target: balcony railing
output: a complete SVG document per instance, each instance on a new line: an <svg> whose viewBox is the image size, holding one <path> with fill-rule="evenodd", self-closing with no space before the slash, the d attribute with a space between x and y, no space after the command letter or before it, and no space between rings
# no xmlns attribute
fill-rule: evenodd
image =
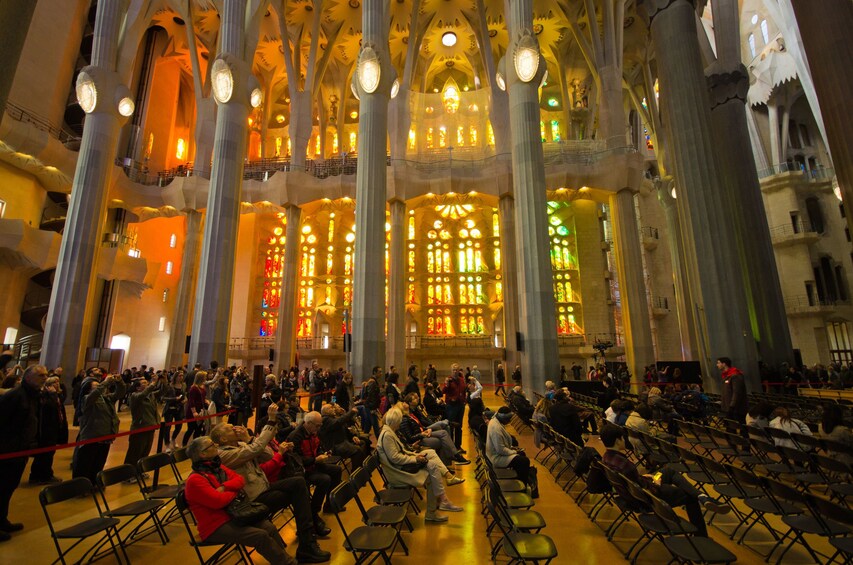
<svg viewBox="0 0 853 565"><path fill-rule="evenodd" d="M641 227L641 234L644 238L653 239L659 239L660 237L658 228L647 226Z"/></svg>
<svg viewBox="0 0 853 565"><path fill-rule="evenodd" d="M816 234L818 233L811 224L810 222L800 221L796 221L771 227L770 230L771 239L775 241L799 235L810 234Z"/></svg>
<svg viewBox="0 0 853 565"><path fill-rule="evenodd" d="M808 171L803 167L796 163L789 163L785 162L759 171L758 174L759 179L763 179L775 175L785 173L794 173L798 172L802 173L805 178L812 181L829 180L833 178L835 173L833 168L823 167L819 167Z"/></svg>
<svg viewBox="0 0 853 565"><path fill-rule="evenodd" d="M661 297L653 297L652 303L653 309L664 310L670 310L668 299L667 297Z"/></svg>
<svg viewBox="0 0 853 565"><path fill-rule="evenodd" d="M789 312L817 311L825 309L830 309L841 306L846 306L850 305L850 301L837 299L833 300L827 299L820 299L819 297L807 295L796 295L798 296L786 297L784 300L785 309Z"/></svg>
<svg viewBox="0 0 853 565"><path fill-rule="evenodd" d="M17 121L30 124L38 129L46 132L64 144L81 140L78 136L52 124L45 119L11 102L7 101L5 111L8 116Z"/></svg>

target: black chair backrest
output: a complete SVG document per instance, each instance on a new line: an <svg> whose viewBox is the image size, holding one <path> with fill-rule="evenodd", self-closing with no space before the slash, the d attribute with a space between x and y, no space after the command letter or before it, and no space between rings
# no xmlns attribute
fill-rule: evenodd
<svg viewBox="0 0 853 565"><path fill-rule="evenodd" d="M803 495L799 490L784 483L765 477L763 480L774 497L782 499L790 503L800 506L803 504Z"/></svg>
<svg viewBox="0 0 853 565"><path fill-rule="evenodd" d="M354 485L358 489L359 489L367 484L369 477L369 471L364 467L360 467L353 471L350 476L350 480Z"/></svg>
<svg viewBox="0 0 853 565"><path fill-rule="evenodd" d="M156 454L150 455L139 460L138 465L141 471L147 473L152 472L164 467L172 465L172 457L167 453L158 453Z"/></svg>
<svg viewBox="0 0 853 565"><path fill-rule="evenodd" d="M847 463L840 459L823 455L817 454L815 458L818 464L824 469L836 474L843 475L850 475L853 471Z"/></svg>
<svg viewBox="0 0 853 565"><path fill-rule="evenodd" d="M335 488L331 494L330 500L332 509L337 515L355 495L355 490L353 485L349 482L342 482L339 486Z"/></svg>
<svg viewBox="0 0 853 565"><path fill-rule="evenodd" d="M806 497L810 505L816 509L818 513L832 520L848 525L853 526L853 510L817 496L807 493Z"/></svg>
<svg viewBox="0 0 853 565"><path fill-rule="evenodd" d="M45 506L62 502L83 495L91 495L93 486L89 480L83 476L45 487L39 494L40 503Z"/></svg>
<svg viewBox="0 0 853 565"><path fill-rule="evenodd" d="M187 454L187 450L186 446L181 448L177 449L172 452L172 458L175 463L180 463L189 459L189 457Z"/></svg>
<svg viewBox="0 0 853 565"><path fill-rule="evenodd" d="M189 509L189 505L186 499L185 493L184 489L180 489L177 494L175 498L176 507L177 507L179 511L184 512Z"/></svg>
<svg viewBox="0 0 853 565"><path fill-rule="evenodd" d="M129 464L126 464L106 469L99 472L96 479L99 487L102 489L125 481L133 480L137 480L137 475L135 467Z"/></svg>

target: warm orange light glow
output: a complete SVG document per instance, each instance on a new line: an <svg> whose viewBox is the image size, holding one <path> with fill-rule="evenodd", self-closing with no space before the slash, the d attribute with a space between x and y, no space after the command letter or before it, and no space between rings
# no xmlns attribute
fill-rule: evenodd
<svg viewBox="0 0 853 565"><path fill-rule="evenodd" d="M184 160L185 150L186 149L185 144L185 140L182 138L177 139L176 158L179 160Z"/></svg>

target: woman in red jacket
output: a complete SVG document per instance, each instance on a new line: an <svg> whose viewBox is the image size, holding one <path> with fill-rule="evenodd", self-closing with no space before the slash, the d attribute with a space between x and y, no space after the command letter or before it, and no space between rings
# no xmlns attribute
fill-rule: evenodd
<svg viewBox="0 0 853 565"><path fill-rule="evenodd" d="M285 551L285 544L275 526L269 520L263 520L251 526L239 526L233 523L226 509L245 485L243 477L221 464L216 445L207 435L193 440L187 448L187 454L192 461L193 472L187 479L185 486L185 497L191 511L196 519L199 535L204 542L227 544L238 543L244 546L253 547L270 563L288 565L296 565L297 561Z"/></svg>

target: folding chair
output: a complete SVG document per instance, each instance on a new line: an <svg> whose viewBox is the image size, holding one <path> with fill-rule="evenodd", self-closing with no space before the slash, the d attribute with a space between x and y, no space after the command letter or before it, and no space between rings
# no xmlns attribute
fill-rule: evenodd
<svg viewBox="0 0 853 565"><path fill-rule="evenodd" d="M176 495L183 489L183 481L171 455L167 453L156 453L140 459L137 463L137 474L142 494L148 500L162 500L166 502L159 512L161 512L174 503ZM167 525L177 519L177 509L173 506L161 521L161 525ZM160 481L160 473L170 469L175 482L174 486ZM150 474L152 478L150 485L145 474Z"/></svg>
<svg viewBox="0 0 853 565"><path fill-rule="evenodd" d="M407 512L405 507L401 506L386 506L378 505L370 508L366 508L359 497L358 491L367 484L366 470L362 467L353 472L350 478L350 482L354 485L354 499L362 515L362 520L366 525L375 526L391 527L397 531L397 541L403 549L405 554L409 554L408 549L401 535L401 530L403 523L407 524L409 531L413 531L412 526L407 517ZM394 549L393 547L390 554L393 554Z"/></svg>
<svg viewBox="0 0 853 565"><path fill-rule="evenodd" d="M654 511L650 493L637 483L628 479L623 475L622 477L631 495L634 499L648 508L647 512L635 512L637 522L642 530L643 534L628 550L625 554L626 559L630 558L633 565L640 555L652 541L657 540L663 543L663 535L681 535L696 532L696 528L688 521L680 518L677 523L669 523L661 519ZM638 548L632 559L631 553ZM645 539L645 543L637 547Z"/></svg>
<svg viewBox="0 0 853 565"><path fill-rule="evenodd" d="M103 516L91 482L87 479L80 477L45 487L39 494L39 501L48 524L50 532L59 556L51 565L60 562L66 564L66 555L88 538L99 535L98 541L90 548L84 554L76 563L82 563L91 552L90 563L96 556L96 552L105 542L109 543L118 562L122 564L122 555L125 562L130 563L129 559L121 542L117 527L120 522L117 518ZM87 497L91 496L99 516L78 522L73 525L56 530L47 507L79 497ZM77 540L64 551L59 540Z"/></svg>
<svg viewBox="0 0 853 565"><path fill-rule="evenodd" d="M832 457L821 455L816 455L815 459L818 465L818 468L827 481L827 492L832 500L837 500L847 507L846 497L853 495L853 469L849 466L843 460Z"/></svg>
<svg viewBox="0 0 853 565"><path fill-rule="evenodd" d="M845 507L813 495L808 497L809 503L816 509L815 516L819 519L824 519L824 517L837 523L846 525L848 527L853 527L853 511ZM832 563L839 554L844 557L844 563L849 563L853 557L853 537L836 537L830 536L829 543L838 551L829 558L828 563Z"/></svg>
<svg viewBox="0 0 853 565"><path fill-rule="evenodd" d="M505 555L510 558L509 564L536 563L542 562L546 565L552 561L558 554L555 544L549 536L539 533L532 533L532 529L537 532L541 529L538 524L534 527L524 528L517 524L506 514L502 514L502 507L498 504L493 503L494 489L486 492L486 506L489 514L493 520L487 532L490 536L496 525L502 538L492 546L492 560L496 558L498 550L502 549Z"/></svg>
<svg viewBox="0 0 853 565"><path fill-rule="evenodd" d="M200 565L214 565L223 561L236 551L239 557L238 563L244 563L248 565L253 565L248 551L244 546L237 544L225 544L209 543L199 539L196 536L195 529L190 525L190 521L196 522L191 513L182 488L177 494L175 498L175 505L177 514L183 523L187 532L190 544L194 549ZM211 548L217 547L216 551L206 560L201 551L204 548Z"/></svg>
<svg viewBox="0 0 853 565"><path fill-rule="evenodd" d="M409 486L401 487L397 488L389 486L379 463L378 453L375 452L365 460L364 467L367 471L368 483L374 493L375 500L378 504L386 506L409 506L415 514L419 514L420 509L414 500L413 494L416 490ZM380 490L373 483L371 475L374 471L378 471L383 483L384 488Z"/></svg>
<svg viewBox="0 0 853 565"><path fill-rule="evenodd" d="M390 554L398 539L399 532L392 528L373 526L360 526L348 531L345 526L340 514L347 503L351 501L355 495L355 486L350 482L343 482L330 493L331 506L344 536L344 548L353 554L356 559L356 565L368 562L371 563L381 557L386 565L391 565Z"/></svg>
<svg viewBox="0 0 853 565"><path fill-rule="evenodd" d="M169 540L157 513L167 502L163 500L150 500L142 499L127 503L111 509L107 500L106 491L108 487L128 481L139 482L135 468L130 463L116 467L106 469L98 473L96 478L104 507L103 516L114 518L131 518L117 530L120 533L140 518L144 518L126 537L121 540L124 545L128 546L153 533L157 533L164 546ZM141 529L151 520L152 526L145 530Z"/></svg>
<svg viewBox="0 0 853 565"><path fill-rule="evenodd" d="M711 538L698 536L690 534L680 535L677 531L666 537L662 537L665 546L674 559L682 563L705 563L709 564L724 563L731 563L737 560L736 556ZM655 513L665 524L679 524L679 517L667 503L653 495L649 495Z"/></svg>

